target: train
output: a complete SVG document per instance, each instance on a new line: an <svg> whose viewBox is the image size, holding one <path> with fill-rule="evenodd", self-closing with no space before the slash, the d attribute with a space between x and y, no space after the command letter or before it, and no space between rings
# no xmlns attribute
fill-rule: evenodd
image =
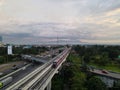
<svg viewBox="0 0 120 90"><path fill-rule="evenodd" d="M11 82L12 82L13 78L14 77L8 77L6 78L1 81L0 82L0 88L2 88L7 85Z"/></svg>
<svg viewBox="0 0 120 90"><path fill-rule="evenodd" d="M59 58L54 61L53 62L53 66L51 67L55 68L63 61L70 50L71 49L66 49L68 50L63 51Z"/></svg>

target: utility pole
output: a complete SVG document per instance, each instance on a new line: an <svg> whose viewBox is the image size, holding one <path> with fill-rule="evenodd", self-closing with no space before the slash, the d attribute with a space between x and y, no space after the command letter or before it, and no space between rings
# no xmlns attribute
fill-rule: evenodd
<svg viewBox="0 0 120 90"><path fill-rule="evenodd" d="M57 34L57 46L59 44L58 37L58 31Z"/></svg>

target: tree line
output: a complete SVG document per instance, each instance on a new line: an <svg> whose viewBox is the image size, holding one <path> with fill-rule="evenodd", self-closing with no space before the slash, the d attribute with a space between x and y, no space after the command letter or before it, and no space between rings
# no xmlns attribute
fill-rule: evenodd
<svg viewBox="0 0 120 90"><path fill-rule="evenodd" d="M113 87L109 88L106 85L99 77L92 75L81 68L83 61L87 64L92 63L96 64L101 66L102 65L104 66L108 64L118 63L119 62L119 58L118 57L120 53L120 46L109 46L99 45L85 46L75 45L77 46L73 46L70 54L67 59L67 61L63 65L62 70L58 73L60 74L55 75L52 81L52 90L119 90L120 88L120 81L119 81L116 83L114 83ZM119 65L120 67L120 64Z"/></svg>
<svg viewBox="0 0 120 90"><path fill-rule="evenodd" d="M35 47L33 46L29 48L23 48L23 46L17 47L13 46L13 55L7 55L7 47L0 47L0 64L9 62L14 61L21 60L19 59L21 54L32 54L36 55L46 51L48 50L48 48L43 46L44 47Z"/></svg>

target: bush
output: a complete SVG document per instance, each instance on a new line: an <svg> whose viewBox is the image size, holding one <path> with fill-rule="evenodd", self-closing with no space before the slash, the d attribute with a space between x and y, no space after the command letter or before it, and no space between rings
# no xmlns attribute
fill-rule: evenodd
<svg viewBox="0 0 120 90"><path fill-rule="evenodd" d="M5 61L5 57L4 56L0 56L0 64L4 63Z"/></svg>

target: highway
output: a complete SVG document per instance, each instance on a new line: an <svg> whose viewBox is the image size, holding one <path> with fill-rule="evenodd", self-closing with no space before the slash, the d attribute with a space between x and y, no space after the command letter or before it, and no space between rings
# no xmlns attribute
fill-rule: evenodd
<svg viewBox="0 0 120 90"><path fill-rule="evenodd" d="M40 66L41 65L33 65L35 66L31 65L24 70L20 70L19 72L12 74L14 75L9 75L13 77L13 78L12 82L1 89L2 90L6 90L6 88L12 85L18 81L22 78L26 76L27 75Z"/></svg>
<svg viewBox="0 0 120 90"><path fill-rule="evenodd" d="M115 73L108 71L106 71L106 73L101 70L98 69L94 69L89 71L92 72L92 73L104 76L116 79L119 79L120 81L120 73Z"/></svg>
<svg viewBox="0 0 120 90"><path fill-rule="evenodd" d="M3 76L15 71L16 70L11 69L14 68L11 66L16 65L17 68L21 68L25 66L24 62L25 63L28 64L28 62L23 61L19 61L22 63L17 64L17 61L15 64L15 62L9 65L9 64L3 67L3 69L6 68L4 67L8 67L8 68L4 70L3 70L2 71L3 75L2 73ZM1 67L0 69L2 69Z"/></svg>

